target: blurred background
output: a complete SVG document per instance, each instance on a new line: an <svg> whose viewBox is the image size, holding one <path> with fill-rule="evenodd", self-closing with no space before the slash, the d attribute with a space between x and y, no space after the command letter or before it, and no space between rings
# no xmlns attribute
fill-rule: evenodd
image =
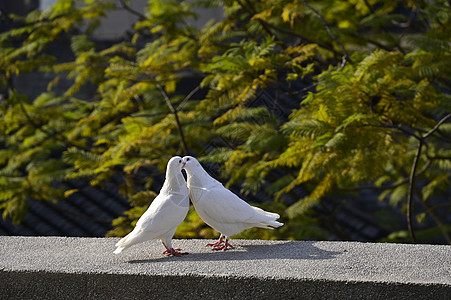
<svg viewBox="0 0 451 300"><path fill-rule="evenodd" d="M3 0L0 4L0 103L2 116L0 131L0 235L122 236L129 232L161 188L168 159L174 155L192 155L199 158L208 172L249 203L280 214L285 226L275 230L249 229L234 238L342 240L389 242L451 243L451 174L450 23L451 11L449 1L387 1L369 0L341 1L137 1ZM212 238L219 235L203 223L191 207L189 215L176 232L176 238Z"/></svg>

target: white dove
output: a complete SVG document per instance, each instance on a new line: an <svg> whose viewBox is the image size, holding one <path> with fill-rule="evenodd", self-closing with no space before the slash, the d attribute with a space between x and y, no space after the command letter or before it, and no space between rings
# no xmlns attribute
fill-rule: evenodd
<svg viewBox="0 0 451 300"><path fill-rule="evenodd" d="M161 189L159 194L153 201L145 213L141 216L132 232L123 238L115 245L118 248L113 252L117 254L121 253L124 249L136 244L144 242L153 239L160 239L166 249L163 253L169 256L180 256L187 253L178 252L181 249L174 249L171 241L178 225L183 221L187 214L189 207L189 195L185 180L181 171L182 159L180 156L174 156L168 161L165 181Z"/></svg>
<svg viewBox="0 0 451 300"><path fill-rule="evenodd" d="M221 234L219 240L215 243L206 246L213 246L212 250L226 250L233 247L229 242L229 237L249 228L256 227L273 229L284 224L276 221L280 217L278 214L265 211L259 208L250 205L226 188L219 182L213 178L206 172L195 158L190 156L184 156L181 167L187 171L187 183L191 200L198 214L204 222L213 228Z"/></svg>

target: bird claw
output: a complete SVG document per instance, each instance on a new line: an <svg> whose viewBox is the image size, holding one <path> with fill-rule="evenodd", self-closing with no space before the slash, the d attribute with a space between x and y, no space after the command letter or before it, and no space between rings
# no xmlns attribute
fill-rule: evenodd
<svg viewBox="0 0 451 300"><path fill-rule="evenodd" d="M179 248L175 249L171 248L172 249L168 249L161 253L164 254L167 256L175 256L180 257L180 256L188 254L188 252L180 252L181 249Z"/></svg>
<svg viewBox="0 0 451 300"><path fill-rule="evenodd" d="M230 248L232 248L230 249L234 248L234 246L228 243L224 243L226 244L218 246L212 248L213 251L217 251L220 250L225 251Z"/></svg>
<svg viewBox="0 0 451 300"><path fill-rule="evenodd" d="M210 243L206 244L206 247L209 246L217 247L221 245L223 242L222 240L216 242L214 243Z"/></svg>
<svg viewBox="0 0 451 300"><path fill-rule="evenodd" d="M208 246L213 246L214 248L217 247L221 246L224 241L223 236L224 235L221 235L218 241L214 243L209 243L205 245Z"/></svg>
<svg viewBox="0 0 451 300"><path fill-rule="evenodd" d="M225 251L229 248L234 248L234 246L229 243L228 240L224 241L221 237L217 242L208 244L205 246L213 246L212 249L214 251L222 250Z"/></svg>

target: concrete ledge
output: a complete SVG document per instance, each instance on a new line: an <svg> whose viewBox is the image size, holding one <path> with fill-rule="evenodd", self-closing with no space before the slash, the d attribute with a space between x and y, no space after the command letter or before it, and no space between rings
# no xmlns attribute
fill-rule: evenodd
<svg viewBox="0 0 451 300"><path fill-rule="evenodd" d="M306 298L315 299L451 299L451 246L429 245L378 244L349 242L275 241L232 240L237 249L225 252L214 252L204 246L208 240L174 240L173 245L191 253L182 257L166 257L161 254L163 248L160 242L153 241L134 246L118 256L112 253L117 239L109 238L18 237L4 237L0 238L0 299L198 299L302 299Z"/></svg>

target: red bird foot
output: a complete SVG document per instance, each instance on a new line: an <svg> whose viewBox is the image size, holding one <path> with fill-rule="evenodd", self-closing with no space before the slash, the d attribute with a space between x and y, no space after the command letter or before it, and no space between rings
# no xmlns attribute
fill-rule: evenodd
<svg viewBox="0 0 451 300"><path fill-rule="evenodd" d="M226 240L224 244L225 245L222 245L220 244L212 248L213 252L214 251L222 250L225 251L230 248L234 248L234 246L232 245Z"/></svg>
<svg viewBox="0 0 451 300"><path fill-rule="evenodd" d="M220 250L225 251L229 248L233 248L233 244L229 244L229 238L227 235L225 241L224 240L224 235L221 234L218 241L215 243L204 245L207 246L212 246L214 247L210 249L214 251ZM224 244L224 245L222 244L223 242Z"/></svg>
<svg viewBox="0 0 451 300"><path fill-rule="evenodd" d="M178 248L176 249L172 248L169 248L171 249L167 249L161 254L165 254L167 256L175 256L180 257L180 256L188 254L188 252L178 252L182 249Z"/></svg>
<svg viewBox="0 0 451 300"><path fill-rule="evenodd" d="M206 246L213 246L212 250L217 251L217 250L221 250L225 251L229 248L235 248L229 242L228 243L229 239L227 236L224 242L223 236L224 235L221 235L218 241L214 243L207 244ZM224 243L224 246L223 244Z"/></svg>
<svg viewBox="0 0 451 300"><path fill-rule="evenodd" d="M217 247L221 246L223 242L224 242L222 237L220 237L220 238L217 242L213 243L206 244L206 246L210 246Z"/></svg>

